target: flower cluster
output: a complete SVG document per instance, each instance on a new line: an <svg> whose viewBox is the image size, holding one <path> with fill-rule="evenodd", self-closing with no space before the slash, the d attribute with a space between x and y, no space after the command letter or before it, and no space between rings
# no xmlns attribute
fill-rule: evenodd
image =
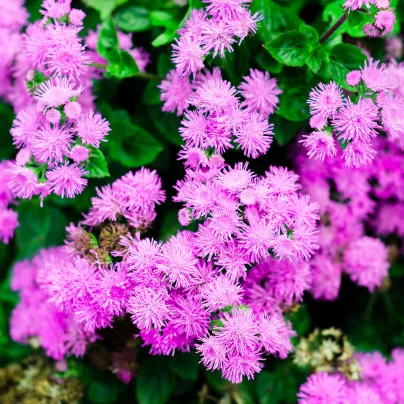
<svg viewBox="0 0 404 404"><path fill-rule="evenodd" d="M301 299L303 292L310 287L308 265L301 262L311 256L317 247L315 226L318 206L310 203L308 196L299 194L298 176L287 169L271 167L264 177L257 177L244 163L231 168L226 167L221 156L212 154L205 164L188 168L185 180L178 183L176 201L185 202L185 207L180 213L180 221L185 226L195 219L201 223L195 233L186 230L180 231L164 244L141 235L155 217L154 206L164 201L161 183L155 173L145 169L127 174L109 186L103 187L92 201L92 207L80 226L69 226L66 246L44 252L32 262L16 265L13 288L21 291L22 301L15 311L12 322L14 340L25 341L30 336L41 335L50 331L41 323L41 331L30 329L26 321L22 321L28 307L32 311L39 302L28 298L32 283L40 292L40 303L47 307L42 311L52 310L74 327L74 331L64 324L65 333L80 335L80 351L65 348L61 340L64 333L55 341L56 347L40 342L50 356L59 358L64 355L85 352L85 341L92 342L97 338L97 330L112 326L114 317L129 314L145 347L149 345L151 354L171 355L178 351L189 351L193 346L201 353L203 362L208 369L221 369L224 377L235 383L241 382L243 376L250 378L262 369L263 354L276 354L283 358L293 349L290 340L294 333L282 316L282 309ZM272 307L260 306L247 269L256 263L264 268L273 302ZM33 264L38 270L32 272L33 281L26 287L22 273ZM77 344L69 340L69 348Z"/></svg>
<svg viewBox="0 0 404 404"><path fill-rule="evenodd" d="M21 198L31 198L34 194L44 198L51 193L70 198L82 192L87 183L85 164L90 159L93 148L98 148L110 130L108 122L98 113L94 112L92 89L92 79L98 77L94 69L90 67L91 61L90 54L83 45L79 34L83 27L84 12L70 7L70 1L60 1L48 0L43 2L41 11L43 19L27 26L25 33L19 34L18 52L15 57L11 74L13 81L5 96L8 101L12 103L17 114L11 132L14 144L20 150L15 161L9 168L10 186L15 196ZM0 7L6 7L4 1Z"/></svg>
<svg viewBox="0 0 404 404"><path fill-rule="evenodd" d="M401 248L400 240L391 237L395 235L400 237L404 236L404 224L402 218L404 196L401 187L404 176L404 153L399 147L386 139L378 138L374 143L377 153L372 165L362 166L354 171L344 165L338 154L336 158L327 160L323 163L317 160L312 160L300 149L296 158L297 170L301 176L302 188L320 205L321 221L319 228L319 237L320 251L311 262L313 277L312 292L315 298L323 298L332 300L337 298L343 271L348 274L352 280L372 291L383 284L389 268L388 249L377 236L390 236L390 247L392 250Z"/></svg>
<svg viewBox="0 0 404 404"><path fill-rule="evenodd" d="M356 355L358 361L361 369L361 381L350 381L341 374L337 373L333 374L322 372L310 375L306 382L301 386L298 395L298 402L301 404L309 404L322 402L356 404L365 402L375 404L394 404L403 402L404 398L402 386L404 382L404 349L397 348L392 351L392 359L388 362L379 352L367 353L360 353Z"/></svg>
<svg viewBox="0 0 404 404"><path fill-rule="evenodd" d="M11 190L8 184L9 180L9 175L7 169L9 162L5 161L5 162L0 163L0 241L7 244L12 237L15 229L19 225L18 220L18 216L16 212L9 208L9 206L13 201L13 195Z"/></svg>
<svg viewBox="0 0 404 404"><path fill-rule="evenodd" d="M204 67L204 60L212 50L214 58L218 53L223 58L225 55L225 51L232 52L234 43L238 40L239 44L251 33L256 33L257 29L257 22L263 18L257 13L252 15L245 3L250 3L251 0L205 0L202 2L210 4L205 9L194 9L182 28L178 32L180 37L173 46L173 62L175 63L177 73L181 76L185 76L194 75Z"/></svg>
<svg viewBox="0 0 404 404"><path fill-rule="evenodd" d="M133 57L140 72L146 72L146 67L150 62L150 54L140 47L133 47L132 34L123 32L118 29L117 32L117 37L120 50L128 51L131 56ZM104 66L109 63L97 53L97 45L101 29L101 25L98 25L95 31L90 30L88 34L85 39L85 42L89 51L88 51L95 66L99 65ZM96 68L100 73L104 70Z"/></svg>
<svg viewBox="0 0 404 404"><path fill-rule="evenodd" d="M276 79L270 78L269 73L251 69L249 75L243 78L238 90L244 100L240 101L236 89L227 81L222 79L220 69L215 67L212 72L206 71L197 74L195 79L191 82L186 78L179 76L175 71L171 71L165 80L161 84L161 98L165 103L162 110L172 112L177 108L179 116L185 111L180 133L185 143L184 154L195 153L198 148L205 149L211 149L220 154L230 148L235 144L249 157L256 158L266 153L272 143L273 125L268 124L268 117L275 112L279 101L278 96L281 92L277 86Z"/></svg>
<svg viewBox="0 0 404 404"><path fill-rule="evenodd" d="M354 91L351 96L344 96L340 87L333 82L325 85L321 83L310 92L309 104L311 115L310 126L316 130L302 140L303 144L308 150L309 157L322 160L326 157L335 157L337 150L334 135L343 146L342 156L347 167L357 167L368 164L375 158L376 151L372 141L383 130L391 141L397 143L402 147L404 143L404 112L402 108L404 100L401 94L396 91L398 84L394 80L393 71L398 69L393 64L391 68L370 59L361 70L351 71L346 78L347 84L353 87Z"/></svg>

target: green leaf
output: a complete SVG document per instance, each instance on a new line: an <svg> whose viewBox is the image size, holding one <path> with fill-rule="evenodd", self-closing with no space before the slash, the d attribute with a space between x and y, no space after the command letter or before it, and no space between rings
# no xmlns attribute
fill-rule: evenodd
<svg viewBox="0 0 404 404"><path fill-rule="evenodd" d="M271 41L266 43L265 47L274 58L280 62L288 66L304 66L309 55L308 48L309 44L309 40L306 34L296 31L292 31L281 35Z"/></svg>
<svg viewBox="0 0 404 404"><path fill-rule="evenodd" d="M330 75L332 79L338 84L347 89L351 89L351 87L347 85L346 80L346 76L350 71L355 70L362 66L363 66L366 56L359 48L353 45L347 44L341 44L334 47L331 51L329 61Z"/></svg>
<svg viewBox="0 0 404 404"><path fill-rule="evenodd" d="M326 51L321 47L316 47L310 54L306 62L307 66L315 73L319 71L323 61L326 56Z"/></svg>
<svg viewBox="0 0 404 404"><path fill-rule="evenodd" d="M267 42L273 39L280 34L298 28L301 21L296 12L290 9L290 4L288 4L287 8L282 7L270 0L253 0L251 7L252 13L259 12L264 18L259 24L258 34L262 41Z"/></svg>
<svg viewBox="0 0 404 404"><path fill-rule="evenodd" d="M201 0L189 0L189 6L186 13L183 18L179 24L172 24L168 25L165 31L153 40L152 44L155 48L169 43L173 40L176 35L178 29L180 29L188 18L192 10L196 8L202 8L203 6Z"/></svg>
<svg viewBox="0 0 404 404"><path fill-rule="evenodd" d="M99 108L110 123L111 131L108 142L105 146L105 148L111 158L126 167L132 168L137 167L151 163L163 149L162 145L150 134L145 130L139 126L133 124L129 116L125 110L113 110L106 104L102 104Z"/></svg>
<svg viewBox="0 0 404 404"><path fill-rule="evenodd" d="M147 360L140 365L136 381L136 397L140 404L163 404L167 402L175 389L176 382L174 374L171 373L164 358L160 357L147 357Z"/></svg>
<svg viewBox="0 0 404 404"><path fill-rule="evenodd" d="M88 178L102 178L110 176L108 169L107 163L104 155L101 150L92 147L88 149L90 149L89 158L85 165L85 169L90 173L85 176Z"/></svg>
<svg viewBox="0 0 404 404"><path fill-rule="evenodd" d="M206 370L205 373L205 377L209 386L215 391L220 394L222 395L231 388L232 384L227 380L222 377L222 373L218 370L214 371L210 371Z"/></svg>
<svg viewBox="0 0 404 404"><path fill-rule="evenodd" d="M146 8L133 6L128 6L118 11L115 15L115 20L118 26L122 29L129 32L137 32L144 31L150 28L151 26L149 11Z"/></svg>
<svg viewBox="0 0 404 404"><path fill-rule="evenodd" d="M301 129L301 123L293 122L287 120L283 118L279 115L274 115L272 119L271 119L274 124L275 139L280 146L283 146L290 142L296 135L297 131Z"/></svg>
<svg viewBox="0 0 404 404"><path fill-rule="evenodd" d="M173 358L170 358L169 366L171 371L182 379L187 380L196 381L198 378L198 370L199 356L193 352L191 353L187 353L177 352Z"/></svg>
<svg viewBox="0 0 404 404"><path fill-rule="evenodd" d="M183 143L182 137L180 136L178 128L179 128L181 120L177 115L162 112L160 106L155 106L148 108L148 113L151 118L151 120L154 125L161 134L165 138L170 142L180 147Z"/></svg>
<svg viewBox="0 0 404 404"><path fill-rule="evenodd" d="M106 403L110 403L114 402L117 398L119 393L119 389L120 387L118 383L104 383L101 381L93 381L90 385L87 394L88 398L94 402L102 404Z"/></svg>
<svg viewBox="0 0 404 404"><path fill-rule="evenodd" d="M181 226L178 220L178 210L166 210L163 217L160 231L160 235L159 239L163 241L168 241L169 238L177 233Z"/></svg>
<svg viewBox="0 0 404 404"><path fill-rule="evenodd" d="M100 55L101 56L109 61L110 53L114 51L119 51L119 46L116 28L111 18L110 18L102 23L97 45L97 50Z"/></svg>
<svg viewBox="0 0 404 404"><path fill-rule="evenodd" d="M89 7L91 7L100 12L100 16L102 20L104 20L109 17L116 7L123 4L127 2L129 0L85 0L85 1Z"/></svg>
<svg viewBox="0 0 404 404"><path fill-rule="evenodd" d="M164 27L168 28L175 29L179 26L178 25L175 21L173 14L166 11L159 10L155 10L150 13L150 21L153 26L158 27Z"/></svg>
<svg viewBox="0 0 404 404"><path fill-rule="evenodd" d="M291 322L293 326L293 328L297 333L300 336L305 334L309 331L310 327L311 321L308 310L306 305L301 305L297 311L290 313L287 317Z"/></svg>
<svg viewBox="0 0 404 404"><path fill-rule="evenodd" d="M284 90L280 99L279 110L278 108L277 114L291 121L297 122L307 120L310 116L310 114L307 102L307 89L303 86L299 86L297 87L288 87Z"/></svg>
<svg viewBox="0 0 404 404"><path fill-rule="evenodd" d="M311 44L317 44L317 43L319 39L319 35L317 31L317 30L310 26L305 24L301 24L301 25L299 28L299 32L301 32L306 35L306 36L308 40Z"/></svg>
<svg viewBox="0 0 404 404"><path fill-rule="evenodd" d="M360 24L364 21L365 18L364 13L357 10L352 10L354 11L350 11L347 15L347 21L350 28L352 28Z"/></svg>
<svg viewBox="0 0 404 404"><path fill-rule="evenodd" d="M10 130L14 118L14 114L13 110L11 106L0 102L0 119L1 123L0 128L0 159L8 159L12 157L15 152L15 148L12 142L12 138L10 134Z"/></svg>
<svg viewBox="0 0 404 404"><path fill-rule="evenodd" d="M143 94L142 97L142 102L146 105L160 105L161 103L160 96L161 94L156 82L152 80L150 80L147 84Z"/></svg>
<svg viewBox="0 0 404 404"><path fill-rule="evenodd" d="M271 73L273 73L277 74L281 72L283 67L283 65L276 60L267 52L263 50L257 55L255 59L261 68Z"/></svg>

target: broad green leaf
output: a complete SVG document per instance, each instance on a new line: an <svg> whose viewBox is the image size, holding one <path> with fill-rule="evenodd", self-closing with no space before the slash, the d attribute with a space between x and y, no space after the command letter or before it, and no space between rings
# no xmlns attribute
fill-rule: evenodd
<svg viewBox="0 0 404 404"><path fill-rule="evenodd" d="M338 84L347 89L352 88L346 84L346 76L350 71L355 70L362 66L363 66L366 56L359 48L353 45L347 44L340 44L333 48L330 54L329 61L330 75L332 79Z"/></svg>
<svg viewBox="0 0 404 404"><path fill-rule="evenodd" d="M164 27L174 29L178 28L178 24L176 23L175 22L173 14L166 11L157 10L150 12L150 21L152 25L153 26L160 27Z"/></svg>
<svg viewBox="0 0 404 404"><path fill-rule="evenodd" d="M180 125L181 120L178 116L174 114L170 114L162 112L160 106L152 106L147 110L152 122L157 129L169 142L179 146L183 145L183 141L178 129Z"/></svg>
<svg viewBox="0 0 404 404"><path fill-rule="evenodd" d="M266 42L272 40L281 33L292 30L297 29L301 21L297 13L290 9L290 3L286 7L282 7L270 0L253 0L251 7L252 13L259 12L264 18L259 24L258 34L262 41Z"/></svg>
<svg viewBox="0 0 404 404"><path fill-rule="evenodd" d="M288 66L303 66L306 62L309 55L309 39L304 33L296 31L292 31L281 35L265 44L265 47L274 58L280 62Z"/></svg>
<svg viewBox="0 0 404 404"><path fill-rule="evenodd" d="M152 80L147 83L146 87L142 96L142 102L146 105L159 105L161 104L160 95L160 91L158 87L157 86L158 84L154 81Z"/></svg>
<svg viewBox="0 0 404 404"><path fill-rule="evenodd" d="M294 330L297 332L298 336L304 335L305 334L309 331L310 327L311 321L308 310L306 304L305 306L304 304L299 307L297 311L290 313L287 317L291 322Z"/></svg>
<svg viewBox="0 0 404 404"><path fill-rule="evenodd" d="M307 89L303 86L298 87L286 88L283 92L280 98L280 102L279 107L277 114L291 121L297 122L307 120L310 116L309 110L307 102Z"/></svg>
<svg viewBox="0 0 404 404"><path fill-rule="evenodd" d="M133 6L132 5L124 8L118 11L115 15L115 20L118 26L125 31L132 32L137 32L144 31L150 28L151 26L149 11L146 8Z"/></svg>
<svg viewBox="0 0 404 404"><path fill-rule="evenodd" d="M104 155L101 150L92 147L88 149L90 150L89 156L89 160L86 162L85 167L86 171L88 171L87 178L102 178L110 176L108 169L107 163Z"/></svg>
<svg viewBox="0 0 404 404"><path fill-rule="evenodd" d="M196 381L198 377L198 365L200 358L197 354L193 353L187 353L177 352L173 358L170 358L169 366L171 371L182 379ZM178 221L176 216L175 220L176 219Z"/></svg>
<svg viewBox="0 0 404 404"><path fill-rule="evenodd" d="M208 384L212 389L221 395L224 395L225 392L230 390L231 388L231 383L227 380L222 377L222 373L218 370L214 371L210 371L206 370L205 373L205 377Z"/></svg>
<svg viewBox="0 0 404 404"><path fill-rule="evenodd" d="M85 0L85 2L88 6L93 8L99 11L101 19L104 20L108 18L114 10L117 7L126 3L129 0Z"/></svg>
<svg viewBox="0 0 404 404"><path fill-rule="evenodd" d="M319 39L319 35L317 31L317 30L310 26L305 24L301 24L301 25L299 28L299 32L301 32L306 35L307 38L310 44L318 45L317 44L317 43Z"/></svg>
<svg viewBox="0 0 404 404"><path fill-rule="evenodd" d="M175 375L171 373L169 368L168 368L166 358L149 356L144 362L139 365L138 374L136 380L136 397L140 404L163 404L167 402L175 389L176 382Z"/></svg>
<svg viewBox="0 0 404 404"><path fill-rule="evenodd" d="M284 65L280 63L272 57L269 53L264 50L257 55L255 59L261 68L271 73L273 73L277 74L281 72Z"/></svg>

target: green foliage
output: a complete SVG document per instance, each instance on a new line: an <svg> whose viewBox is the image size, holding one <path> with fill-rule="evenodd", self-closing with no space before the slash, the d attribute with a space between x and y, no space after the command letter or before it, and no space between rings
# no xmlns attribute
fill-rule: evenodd
<svg viewBox="0 0 404 404"><path fill-rule="evenodd" d="M100 14L101 19L104 20L108 18L115 9L117 7L121 5L126 3L128 0L84 0L87 5L93 8L99 12Z"/></svg>
<svg viewBox="0 0 404 404"><path fill-rule="evenodd" d="M85 169L88 173L86 178L102 178L110 176L108 169L107 163L104 155L101 150L93 147L89 147L90 152L89 153L89 160L87 160L85 165Z"/></svg>
<svg viewBox="0 0 404 404"><path fill-rule="evenodd" d="M150 16L149 12L146 8L133 6L131 5L121 9L115 15L115 20L117 24L122 30L130 32L138 32L147 30L151 27Z"/></svg>

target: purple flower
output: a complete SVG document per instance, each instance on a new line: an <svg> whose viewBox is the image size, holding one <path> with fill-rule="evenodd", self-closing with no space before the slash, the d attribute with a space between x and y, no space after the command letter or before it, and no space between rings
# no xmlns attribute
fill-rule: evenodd
<svg viewBox="0 0 404 404"><path fill-rule="evenodd" d="M240 93L245 100L241 105L244 106L251 112L258 112L265 118L267 118L274 113L277 108L279 101L278 95L283 92L278 88L276 79L270 77L269 72L262 72L256 69L250 69L249 76L243 77L244 81L240 84L239 89Z"/></svg>
<svg viewBox="0 0 404 404"><path fill-rule="evenodd" d="M201 48L201 44L196 40L189 36L183 36L173 44L173 61L176 65L176 70L179 75L184 76L189 76L191 73L195 75L196 73L204 67L203 59L206 51Z"/></svg>
<svg viewBox="0 0 404 404"><path fill-rule="evenodd" d="M68 163L64 163L64 164L56 167L52 170L47 172L46 175L49 185L54 193L62 197L73 198L76 194L80 194L83 190L87 184L88 180L82 177L87 173L81 166L73 165L69 165Z"/></svg>
<svg viewBox="0 0 404 404"><path fill-rule="evenodd" d="M333 118L339 108L343 106L342 94L341 90L337 84L333 82L325 85L322 83L310 91L308 104L309 104L311 115L319 114L327 118Z"/></svg>
<svg viewBox="0 0 404 404"><path fill-rule="evenodd" d="M310 158L318 159L323 161L326 156L331 158L336 155L336 151L335 142L333 136L327 132L323 131L317 131L310 134L301 136L305 139L299 141L308 149L308 153L307 153Z"/></svg>
<svg viewBox="0 0 404 404"><path fill-rule="evenodd" d="M84 144L92 145L93 147L100 148L100 141L105 141L105 136L109 133L110 129L109 123L98 113L94 113L91 109L87 114L84 114L78 117L75 124L74 131L80 138Z"/></svg>

